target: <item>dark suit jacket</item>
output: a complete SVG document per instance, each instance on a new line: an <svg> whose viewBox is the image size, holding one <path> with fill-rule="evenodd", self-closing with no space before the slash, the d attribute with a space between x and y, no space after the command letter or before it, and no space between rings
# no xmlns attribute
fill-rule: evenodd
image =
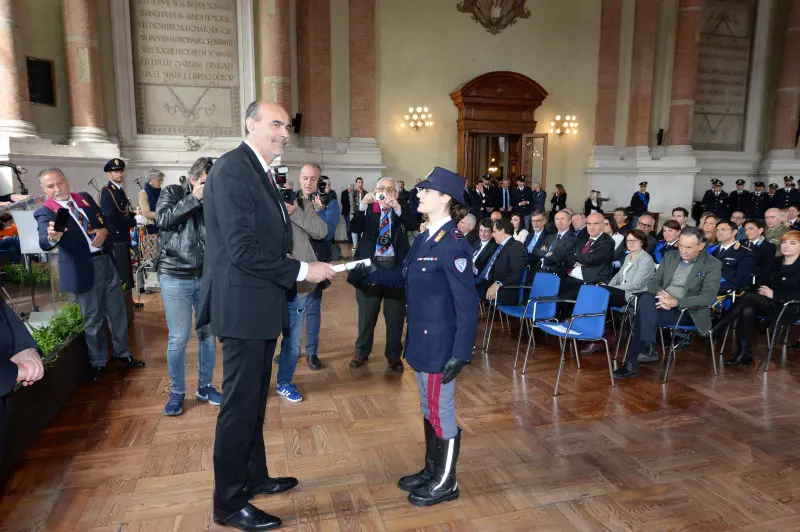
<svg viewBox="0 0 800 532"><path fill-rule="evenodd" d="M536 257L543 259L542 266L542 270L558 274L564 274L573 264L569 262L574 252L577 241L573 231L568 230L560 240L558 240L558 233L551 234L547 237L544 249L540 246L535 252Z"/></svg>
<svg viewBox="0 0 800 532"><path fill-rule="evenodd" d="M89 244L81 228L73 218L69 217L66 231L58 243L53 243L48 240L47 235L49 223L55 221L57 213L47 206L42 206L34 212L34 216L38 223L39 243L42 250L48 251L58 245L59 280L61 290L70 293L84 293L90 290L94 283L94 269L91 263L91 256ZM106 227L99 208L92 197L86 193L82 193L72 198L86 214L91 229L100 229ZM110 252L112 244L109 237L101 248Z"/></svg>
<svg viewBox="0 0 800 532"><path fill-rule="evenodd" d="M755 286L765 285L769 280L774 258L775 259L776 245L766 240L762 241L760 245L753 245L747 238L740 242L751 249L755 259L752 273L756 275Z"/></svg>
<svg viewBox="0 0 800 532"><path fill-rule="evenodd" d="M533 198L533 192L529 187L525 187L521 190L517 187L512 187L512 202L513 212L522 216L530 215L531 211ZM529 202L523 206L519 204L524 201Z"/></svg>
<svg viewBox="0 0 800 532"><path fill-rule="evenodd" d="M497 247L497 245L494 239L490 239L487 243L483 250L474 261L474 265L478 272L482 271L488 262ZM472 246L473 255L479 248L481 244L480 239Z"/></svg>
<svg viewBox="0 0 800 532"><path fill-rule="evenodd" d="M530 232L526 238L524 244L523 243L526 253L526 262L529 267L535 270L538 270L540 263L540 257L536 257L536 249L541 247L546 244L549 234L546 228L544 229L535 244L532 252L528 252L528 248L535 235L535 232Z"/></svg>
<svg viewBox="0 0 800 532"><path fill-rule="evenodd" d="M612 264L614 253L615 241L608 235L603 232L590 247L586 253L582 253L584 248L589 239L583 241L581 245L576 246L575 251L571 260L582 265L581 269L584 282L607 282L611 279L612 273Z"/></svg>
<svg viewBox="0 0 800 532"><path fill-rule="evenodd" d="M204 191L203 207L206 227L206 247L197 327L210 323L212 333L218 336L242 339L265 340L275 339L288 324L287 297L294 290L301 263L286 256L291 250L291 224L279 193L251 148L242 142L239 147L225 154L216 161L207 179Z"/></svg>
<svg viewBox="0 0 800 532"><path fill-rule="evenodd" d="M342 191L340 196L341 210L342 215L346 218L350 217L351 210L350 197L350 191L346 189ZM347 235L348 237L351 235Z"/></svg>
<svg viewBox="0 0 800 532"><path fill-rule="evenodd" d="M110 182L101 189L100 201L100 205L109 233L108 240L112 243L118 242L130 245L130 229L137 226L133 210L130 204L128 197L123 189L119 189Z"/></svg>
<svg viewBox="0 0 800 532"><path fill-rule="evenodd" d="M475 244L475 243L479 241L478 229L474 229L468 233L464 235L464 238L470 247L471 249Z"/></svg>
<svg viewBox="0 0 800 532"><path fill-rule="evenodd" d="M5 400L5 396L13 392L16 386L16 380L18 372L18 368L16 364L10 361L11 357L22 351L29 349L39 350L28 329L16 314L6 305L5 301L0 298L0 399ZM4 414L4 407L0 412Z"/></svg>
<svg viewBox="0 0 800 532"><path fill-rule="evenodd" d="M498 281L507 286L516 286L520 284L522 274L525 268L525 249L522 243L511 238L505 245L498 255L489 274L489 278L490 284ZM500 289L498 292L498 301L500 305L513 305L517 304L518 296L518 289Z"/></svg>
<svg viewBox="0 0 800 532"><path fill-rule="evenodd" d="M497 187L492 189L492 198L491 198L493 206L500 210L503 206L503 199L504 189L501 187ZM514 187L509 187L508 190L509 194L508 201L509 202L508 207L514 207Z"/></svg>
<svg viewBox="0 0 800 532"><path fill-rule="evenodd" d="M408 253L410 248L406 232L418 229L418 219L409 205L401 208L401 215L397 216L397 212L391 211L391 228L392 246L394 250L396 266L401 264ZM364 230L355 255L354 260L361 260L375 256L381 213L374 211L375 203L371 203L366 206Z"/></svg>

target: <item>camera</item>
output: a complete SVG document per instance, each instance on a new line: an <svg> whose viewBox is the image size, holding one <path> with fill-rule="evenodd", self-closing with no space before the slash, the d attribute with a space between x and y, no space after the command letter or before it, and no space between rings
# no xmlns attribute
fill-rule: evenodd
<svg viewBox="0 0 800 532"><path fill-rule="evenodd" d="M280 166L275 167L275 180L282 198L285 203L289 204L294 203L296 196L295 191L286 186L289 167L281 164Z"/></svg>
<svg viewBox="0 0 800 532"><path fill-rule="evenodd" d="M375 194L375 198L380 202L382 202L387 198L387 194L384 192L379 192Z"/></svg>
<svg viewBox="0 0 800 532"><path fill-rule="evenodd" d="M330 181L328 177L329 176L321 175L318 181L318 191L312 194L312 198L319 197L322 204L327 206L331 200L331 196L326 190L328 186Z"/></svg>

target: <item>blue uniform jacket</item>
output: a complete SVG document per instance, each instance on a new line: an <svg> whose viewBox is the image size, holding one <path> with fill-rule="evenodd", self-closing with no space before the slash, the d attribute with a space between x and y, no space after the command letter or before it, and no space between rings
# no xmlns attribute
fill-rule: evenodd
<svg viewBox="0 0 800 532"><path fill-rule="evenodd" d="M34 216L38 223L39 243L42 250L48 251L57 245L59 249L58 257L60 286L62 291L70 293L83 293L89 291L94 283L94 271L91 261L91 255L88 242L77 222L70 216L66 231L59 242L55 244L48 240L47 233L49 223L56 220L56 212L50 208L48 204L57 210L58 204L53 205L49 199L45 204L34 212ZM79 207L86 213L91 229L98 229L106 227L99 208L92 198L87 193L73 194L73 201L77 202ZM103 249L108 250L111 245L107 239Z"/></svg>
<svg viewBox="0 0 800 532"><path fill-rule="evenodd" d="M428 240L426 232L416 238L403 264L393 269L380 268L365 279L365 283L383 285L398 288L405 287L407 307L407 331L404 357L415 371L430 373L441 373L450 357L467 361L472 360L473 342L476 334L479 311L479 300L474 281L471 249L456 227L456 223L450 220Z"/></svg>
<svg viewBox="0 0 800 532"><path fill-rule="evenodd" d="M732 289L744 289L752 283L752 273L754 273L755 259L755 254L748 248L735 241L734 245L723 251L719 246L712 255L722 263L722 277L720 287L720 293L726 292Z"/></svg>
<svg viewBox="0 0 800 532"><path fill-rule="evenodd" d="M112 244L116 242L131 244L130 228L136 227L136 220L128 198L124 190L118 188L109 181L101 191L100 202L102 213L107 222L107 228L109 231L108 241Z"/></svg>

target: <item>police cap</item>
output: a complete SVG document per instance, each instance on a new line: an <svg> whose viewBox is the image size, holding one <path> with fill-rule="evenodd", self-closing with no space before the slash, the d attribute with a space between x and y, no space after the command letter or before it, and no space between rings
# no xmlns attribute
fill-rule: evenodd
<svg viewBox="0 0 800 532"><path fill-rule="evenodd" d="M647 186L648 184L648 182L647 181L643 181L639 183L640 188L642 186Z"/></svg>
<svg viewBox="0 0 800 532"><path fill-rule="evenodd" d="M794 177L790 175L788 175L783 178L783 179L785 183L789 182L793 183L794 181Z"/></svg>
<svg viewBox="0 0 800 532"><path fill-rule="evenodd" d="M778 185L774 183L772 183L769 185L769 189L778 189Z"/></svg>
<svg viewBox="0 0 800 532"><path fill-rule="evenodd" d="M763 187L765 186L764 182L760 181L756 181L754 184L755 187Z"/></svg>
<svg viewBox="0 0 800 532"><path fill-rule="evenodd" d="M716 178L713 178L711 181L712 185L717 186L724 186L724 183L720 180Z"/></svg>
<svg viewBox="0 0 800 532"><path fill-rule="evenodd" d="M415 186L419 189L431 189L450 196L455 201L463 205L467 205L464 198L465 179L453 172L437 166L432 169L425 180Z"/></svg>
<svg viewBox="0 0 800 532"><path fill-rule="evenodd" d="M122 159L117 158L109 160L104 167L104 172L121 171L125 169L125 163Z"/></svg>

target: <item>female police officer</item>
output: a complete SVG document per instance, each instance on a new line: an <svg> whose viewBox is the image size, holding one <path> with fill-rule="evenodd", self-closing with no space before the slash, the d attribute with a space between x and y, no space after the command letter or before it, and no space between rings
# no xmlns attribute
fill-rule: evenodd
<svg viewBox="0 0 800 532"><path fill-rule="evenodd" d="M398 487L410 492L408 501L417 506L428 506L456 499L459 493L455 475L460 443L460 430L456 424L455 407L455 378L462 368L471 361L479 310L479 301L474 282L471 250L456 225L468 212L464 199L465 179L454 173L436 166L424 182L418 183L419 212L428 216L427 230L415 239L412 248L402 266L392 269L358 266L350 272L348 281L406 288L408 329L404 356L416 374L424 417L426 444L426 466L416 474L401 478Z"/></svg>

